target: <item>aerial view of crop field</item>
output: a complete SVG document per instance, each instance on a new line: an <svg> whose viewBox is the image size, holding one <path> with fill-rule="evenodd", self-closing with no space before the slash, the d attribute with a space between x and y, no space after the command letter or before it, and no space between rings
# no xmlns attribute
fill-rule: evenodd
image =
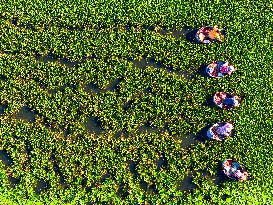
<svg viewBox="0 0 273 205"><path fill-rule="evenodd" d="M175 0L146 1L138 0L97 0L53 1L7 0L0 3L0 204L110 204L141 205L206 204L259 204L266 205L273 204L273 113L273 1L259 0L254 1L218 0L189 1Z"/></svg>

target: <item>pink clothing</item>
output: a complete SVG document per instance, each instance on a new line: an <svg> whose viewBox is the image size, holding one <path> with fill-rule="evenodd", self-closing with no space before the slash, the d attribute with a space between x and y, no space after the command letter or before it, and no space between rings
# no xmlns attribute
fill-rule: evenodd
<svg viewBox="0 0 273 205"><path fill-rule="evenodd" d="M218 105L222 103L223 99L225 99L227 96L227 94L223 92L219 92L217 93L216 93L215 97L215 101Z"/></svg>
<svg viewBox="0 0 273 205"><path fill-rule="evenodd" d="M220 67L220 72L224 74L224 73L231 74L231 72L229 66L224 66L224 65Z"/></svg>
<svg viewBox="0 0 273 205"><path fill-rule="evenodd" d="M211 77L215 77L217 78L224 77L226 74L231 75L234 70L235 72L235 68L231 65L228 64L228 62L221 61L217 62L213 61L215 62L213 62L207 66L206 71Z"/></svg>

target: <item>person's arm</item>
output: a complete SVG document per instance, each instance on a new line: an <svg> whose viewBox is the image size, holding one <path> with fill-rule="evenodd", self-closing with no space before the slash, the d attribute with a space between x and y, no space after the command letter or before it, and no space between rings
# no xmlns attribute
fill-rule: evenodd
<svg viewBox="0 0 273 205"><path fill-rule="evenodd" d="M205 38L205 35L203 33L199 33L198 36L199 40L203 42Z"/></svg>
<svg viewBox="0 0 273 205"><path fill-rule="evenodd" d="M218 136L220 135L216 135L216 137L214 139L218 141L222 141L222 139Z"/></svg>
<svg viewBox="0 0 273 205"><path fill-rule="evenodd" d="M223 92L220 92L220 97L223 99L227 97L227 94Z"/></svg>

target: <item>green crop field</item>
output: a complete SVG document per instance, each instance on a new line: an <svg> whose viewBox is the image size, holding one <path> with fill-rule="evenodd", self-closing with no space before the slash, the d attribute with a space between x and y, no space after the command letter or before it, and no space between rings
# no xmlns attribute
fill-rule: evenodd
<svg viewBox="0 0 273 205"><path fill-rule="evenodd" d="M0 188L0 204L161 204L273 204L273 68L273 5L271 1L261 0L188 1L176 0L147 1L127 0L98 0L91 2L80 0L68 2L63 0L55 1L5 0L0 3ZM201 44L193 43L186 38L186 32L207 25L216 25L226 30L226 37L223 43ZM234 158L246 167L253 178L245 182L238 182L222 178L221 162L227 158ZM220 121L235 121L235 135L223 142L208 140L203 132L206 127ZM232 110L222 110L207 103L214 93L220 90L233 93L242 97L242 106ZM229 77L215 79L202 75L201 68L214 60L231 62L238 70Z"/></svg>

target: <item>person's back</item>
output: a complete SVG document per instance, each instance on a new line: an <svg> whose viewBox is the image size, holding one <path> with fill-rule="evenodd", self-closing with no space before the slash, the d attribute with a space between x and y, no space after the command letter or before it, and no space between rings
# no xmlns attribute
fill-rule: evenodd
<svg viewBox="0 0 273 205"><path fill-rule="evenodd" d="M225 135L223 136L229 135L233 127L230 123L227 123L222 126L219 126L216 130L216 132L220 135Z"/></svg>
<svg viewBox="0 0 273 205"><path fill-rule="evenodd" d="M215 26L213 29L208 31L208 36L210 39L214 39L222 41L221 40L220 33L217 27L216 29Z"/></svg>
<svg viewBox="0 0 273 205"><path fill-rule="evenodd" d="M232 97L230 97L223 100L223 107L224 109L228 109L239 106L239 99L238 99L234 96Z"/></svg>
<svg viewBox="0 0 273 205"><path fill-rule="evenodd" d="M205 43L214 42L212 41L217 41L221 42L222 41L224 37L222 33L220 31L217 26L212 27L210 26L206 26L208 27L204 27L200 29L197 33L197 37L201 42Z"/></svg>
<svg viewBox="0 0 273 205"><path fill-rule="evenodd" d="M228 137L231 136L232 128L233 130L233 124L231 123L227 123L221 122L213 125L213 126L208 129L207 133L207 137L211 138L212 139L220 141L224 140Z"/></svg>

